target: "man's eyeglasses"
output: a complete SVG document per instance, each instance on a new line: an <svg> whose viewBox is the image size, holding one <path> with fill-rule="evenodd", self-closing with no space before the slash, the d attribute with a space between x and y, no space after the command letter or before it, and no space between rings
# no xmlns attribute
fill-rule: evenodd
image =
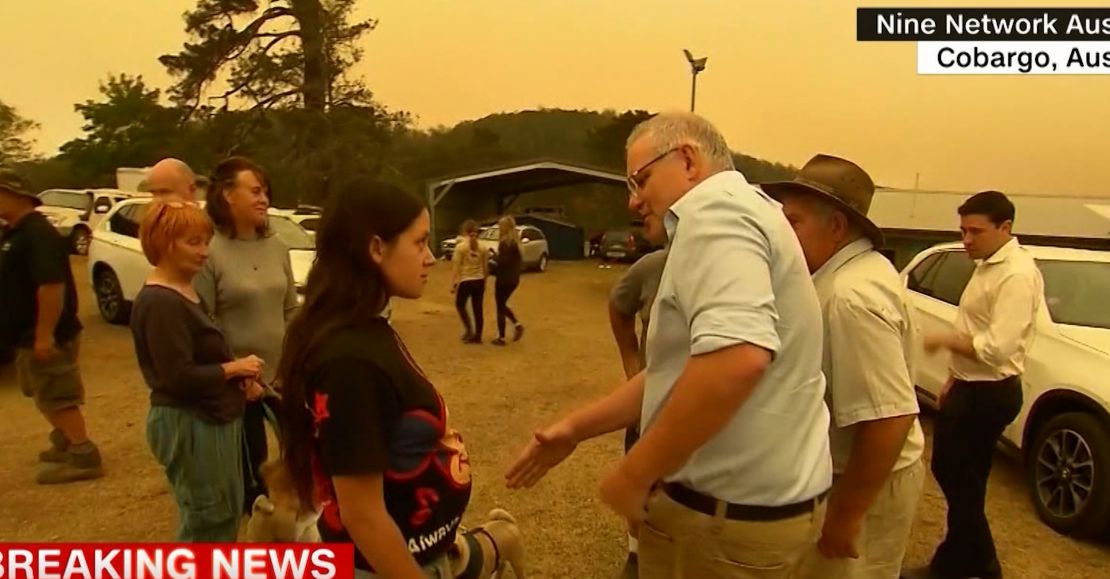
<svg viewBox="0 0 1110 579"><path fill-rule="evenodd" d="M675 147L666 151L644 164L639 168L632 172L627 178L627 185L632 196L638 196L641 189L645 186L651 175L650 173L645 173L651 166L660 161L672 153L678 151L681 147Z"/></svg>

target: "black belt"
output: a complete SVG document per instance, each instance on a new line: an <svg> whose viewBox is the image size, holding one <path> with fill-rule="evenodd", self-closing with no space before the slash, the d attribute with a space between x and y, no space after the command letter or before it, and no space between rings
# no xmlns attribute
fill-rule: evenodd
<svg viewBox="0 0 1110 579"><path fill-rule="evenodd" d="M774 521L786 519L812 512L817 504L827 496L828 490L811 499L791 504L776 506L765 506L724 503L726 506L724 515L726 519L746 521ZM713 516L717 514L718 505L723 502L708 495L703 494L677 483L665 483L662 490L674 501L688 508L707 515Z"/></svg>

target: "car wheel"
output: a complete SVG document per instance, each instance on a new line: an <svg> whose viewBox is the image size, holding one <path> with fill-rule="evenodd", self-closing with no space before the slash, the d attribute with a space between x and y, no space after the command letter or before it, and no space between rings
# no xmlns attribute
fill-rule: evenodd
<svg viewBox="0 0 1110 579"><path fill-rule="evenodd" d="M74 228L70 236L70 240L73 253L78 255L85 256L88 254L91 237L89 230L83 227Z"/></svg>
<svg viewBox="0 0 1110 579"><path fill-rule="evenodd" d="M1027 472L1035 506L1039 515L1046 524L1060 533L1082 537L1100 536L1110 525L1110 430L1104 422L1092 414L1077 412L1060 414L1048 421L1038 432L1029 455Z"/></svg>
<svg viewBox="0 0 1110 579"><path fill-rule="evenodd" d="M111 324L123 325L129 322L130 305L124 298L119 280L114 272L109 269L103 269L96 274L94 281L94 286L98 307L104 320Z"/></svg>
<svg viewBox="0 0 1110 579"><path fill-rule="evenodd" d="M540 258L537 264L537 271L541 272L545 272L547 268L548 262L548 255L545 253L541 254Z"/></svg>

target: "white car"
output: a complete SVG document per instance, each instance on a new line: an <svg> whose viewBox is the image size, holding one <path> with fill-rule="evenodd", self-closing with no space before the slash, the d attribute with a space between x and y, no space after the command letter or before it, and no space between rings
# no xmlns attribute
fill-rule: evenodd
<svg viewBox="0 0 1110 579"><path fill-rule="evenodd" d="M318 229L322 218L322 209L315 206L300 206L295 209L288 209L274 210L274 214L279 214L287 217L302 227L310 236L315 237L316 230Z"/></svg>
<svg viewBox="0 0 1110 579"><path fill-rule="evenodd" d="M1110 527L1110 311L1106 301L1110 295L1110 252L1039 246L1024 246L1035 258L1045 281L1045 294L1022 379L1024 402L1019 416L1003 433L1004 444L1024 458L1033 503L1043 521L1058 532L1079 536L1103 536ZM917 255L902 272L922 335L953 329L959 300L975 266L959 243L936 246ZM924 405L935 407L938 394L947 379L948 354L928 355L919 344L916 383Z"/></svg>
<svg viewBox="0 0 1110 579"><path fill-rule="evenodd" d="M108 322L114 324L128 324L131 305L152 268L142 253L138 232L142 216L152 199L146 198L123 201L109 211L94 230L89 250L88 269L101 315ZM271 210L270 225L273 231L289 248L294 279L299 298L315 258L315 243L306 231L277 210Z"/></svg>
<svg viewBox="0 0 1110 579"><path fill-rule="evenodd" d="M549 253L548 243L542 231L531 225L518 225L517 230L521 239L521 251L524 270L546 271ZM481 230L478 236L479 246L495 253L499 243L499 227L490 227Z"/></svg>
<svg viewBox="0 0 1110 579"><path fill-rule="evenodd" d="M91 232L114 205L122 201L144 195L131 192L109 189L72 190L68 189L48 189L37 195L43 204L36 209L45 215L50 223L66 238L70 241L72 252L81 255L87 255L89 248Z"/></svg>

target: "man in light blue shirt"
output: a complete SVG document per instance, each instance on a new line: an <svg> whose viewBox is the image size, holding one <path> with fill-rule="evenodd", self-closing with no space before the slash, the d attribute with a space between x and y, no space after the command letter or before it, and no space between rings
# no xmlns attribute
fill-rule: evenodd
<svg viewBox="0 0 1110 579"><path fill-rule="evenodd" d="M664 219L671 247L654 307L648 338L647 368L605 399L573 413L538 434L508 474L510 486L531 486L581 441L628 426L642 417L643 437L601 483L601 498L620 515L644 522L640 532L640 576L647 579L679 576L748 577L758 568L760 577L795 577L803 555L816 543L824 515L824 498L831 484L832 470L828 438L829 416L823 397L821 309L799 244L779 205L733 169L731 152L721 134L707 121L690 113L662 113L639 126L629 138L627 156L632 209Z"/></svg>

